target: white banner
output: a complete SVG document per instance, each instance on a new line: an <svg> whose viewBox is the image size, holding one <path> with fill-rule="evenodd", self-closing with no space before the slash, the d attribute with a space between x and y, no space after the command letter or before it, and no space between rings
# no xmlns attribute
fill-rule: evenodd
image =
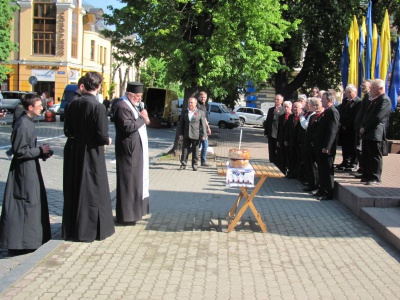
<svg viewBox="0 0 400 300"><path fill-rule="evenodd" d="M36 69L32 69L31 71L31 75L36 77L38 81L44 81L51 82L55 82L55 70Z"/></svg>

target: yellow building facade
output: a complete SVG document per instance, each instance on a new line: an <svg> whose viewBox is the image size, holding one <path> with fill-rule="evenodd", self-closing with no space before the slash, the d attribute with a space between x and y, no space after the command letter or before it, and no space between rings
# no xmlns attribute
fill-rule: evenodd
<svg viewBox="0 0 400 300"><path fill-rule="evenodd" d="M12 52L9 59L11 71L7 79L8 90L15 90L45 93L49 97L53 97L57 102L62 96L64 89L67 84L77 83L78 79L86 73L92 71L102 74L104 78L102 92L105 98L110 84L111 62L111 42L100 34L99 22L103 13L101 9L83 7L81 1L77 0L26 0L16 2L20 9L14 13L13 31L11 37L12 41L18 44L19 51Z"/></svg>

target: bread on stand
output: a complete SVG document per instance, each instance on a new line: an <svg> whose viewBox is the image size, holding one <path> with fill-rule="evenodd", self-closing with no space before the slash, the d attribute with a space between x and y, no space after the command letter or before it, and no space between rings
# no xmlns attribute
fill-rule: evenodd
<svg viewBox="0 0 400 300"><path fill-rule="evenodd" d="M250 155L250 151L247 149L242 149L234 148L229 150L229 166L232 168L244 168L248 166L249 164Z"/></svg>

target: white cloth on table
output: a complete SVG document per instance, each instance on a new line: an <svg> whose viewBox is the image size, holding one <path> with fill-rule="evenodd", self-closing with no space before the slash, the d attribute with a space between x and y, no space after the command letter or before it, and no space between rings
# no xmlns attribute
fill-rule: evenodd
<svg viewBox="0 0 400 300"><path fill-rule="evenodd" d="M254 187L254 182L255 172L253 168L250 164L244 168L233 168L229 166L229 161L225 164L227 164L226 181L226 186L229 187Z"/></svg>

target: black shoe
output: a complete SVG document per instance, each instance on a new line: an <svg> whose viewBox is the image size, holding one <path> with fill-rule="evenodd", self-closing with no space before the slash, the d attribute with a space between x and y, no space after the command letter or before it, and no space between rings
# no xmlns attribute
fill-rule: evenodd
<svg viewBox="0 0 400 300"><path fill-rule="evenodd" d="M357 168L353 167L348 167L343 170L351 172L356 172L357 170Z"/></svg>
<svg viewBox="0 0 400 300"><path fill-rule="evenodd" d="M333 200L333 197L328 195L324 195L320 197L317 199L321 201L329 200Z"/></svg>
<svg viewBox="0 0 400 300"><path fill-rule="evenodd" d="M294 179L297 177L294 175L287 175L286 178L289 179Z"/></svg>
<svg viewBox="0 0 400 300"><path fill-rule="evenodd" d="M212 165L205 162L200 164L202 165L200 166L207 167L211 167Z"/></svg>
<svg viewBox="0 0 400 300"><path fill-rule="evenodd" d="M180 170L185 170L186 169L186 165L181 165L180 168Z"/></svg>
<svg viewBox="0 0 400 300"><path fill-rule="evenodd" d="M355 175L356 180L357 179L361 179L365 178L365 176L361 174L359 175Z"/></svg>
<svg viewBox="0 0 400 300"><path fill-rule="evenodd" d="M317 189L314 187L305 187L307 188L303 188L303 191L307 192L311 192Z"/></svg>
<svg viewBox="0 0 400 300"><path fill-rule="evenodd" d="M368 179L367 178L363 178L359 181L363 183L368 182Z"/></svg>
<svg viewBox="0 0 400 300"><path fill-rule="evenodd" d="M198 167L197 166L193 166L193 171L197 171L198 169Z"/></svg>
<svg viewBox="0 0 400 300"><path fill-rule="evenodd" d="M369 185L379 185L382 183L379 181L374 180L370 181L366 181L366 183L364 184Z"/></svg>
<svg viewBox="0 0 400 300"><path fill-rule="evenodd" d="M348 167L347 165L342 163L342 164L337 165L335 168L338 170L343 170Z"/></svg>
<svg viewBox="0 0 400 300"><path fill-rule="evenodd" d="M318 192L312 193L312 195L317 197L321 197L325 195L324 192L323 192L320 190L316 191Z"/></svg>

